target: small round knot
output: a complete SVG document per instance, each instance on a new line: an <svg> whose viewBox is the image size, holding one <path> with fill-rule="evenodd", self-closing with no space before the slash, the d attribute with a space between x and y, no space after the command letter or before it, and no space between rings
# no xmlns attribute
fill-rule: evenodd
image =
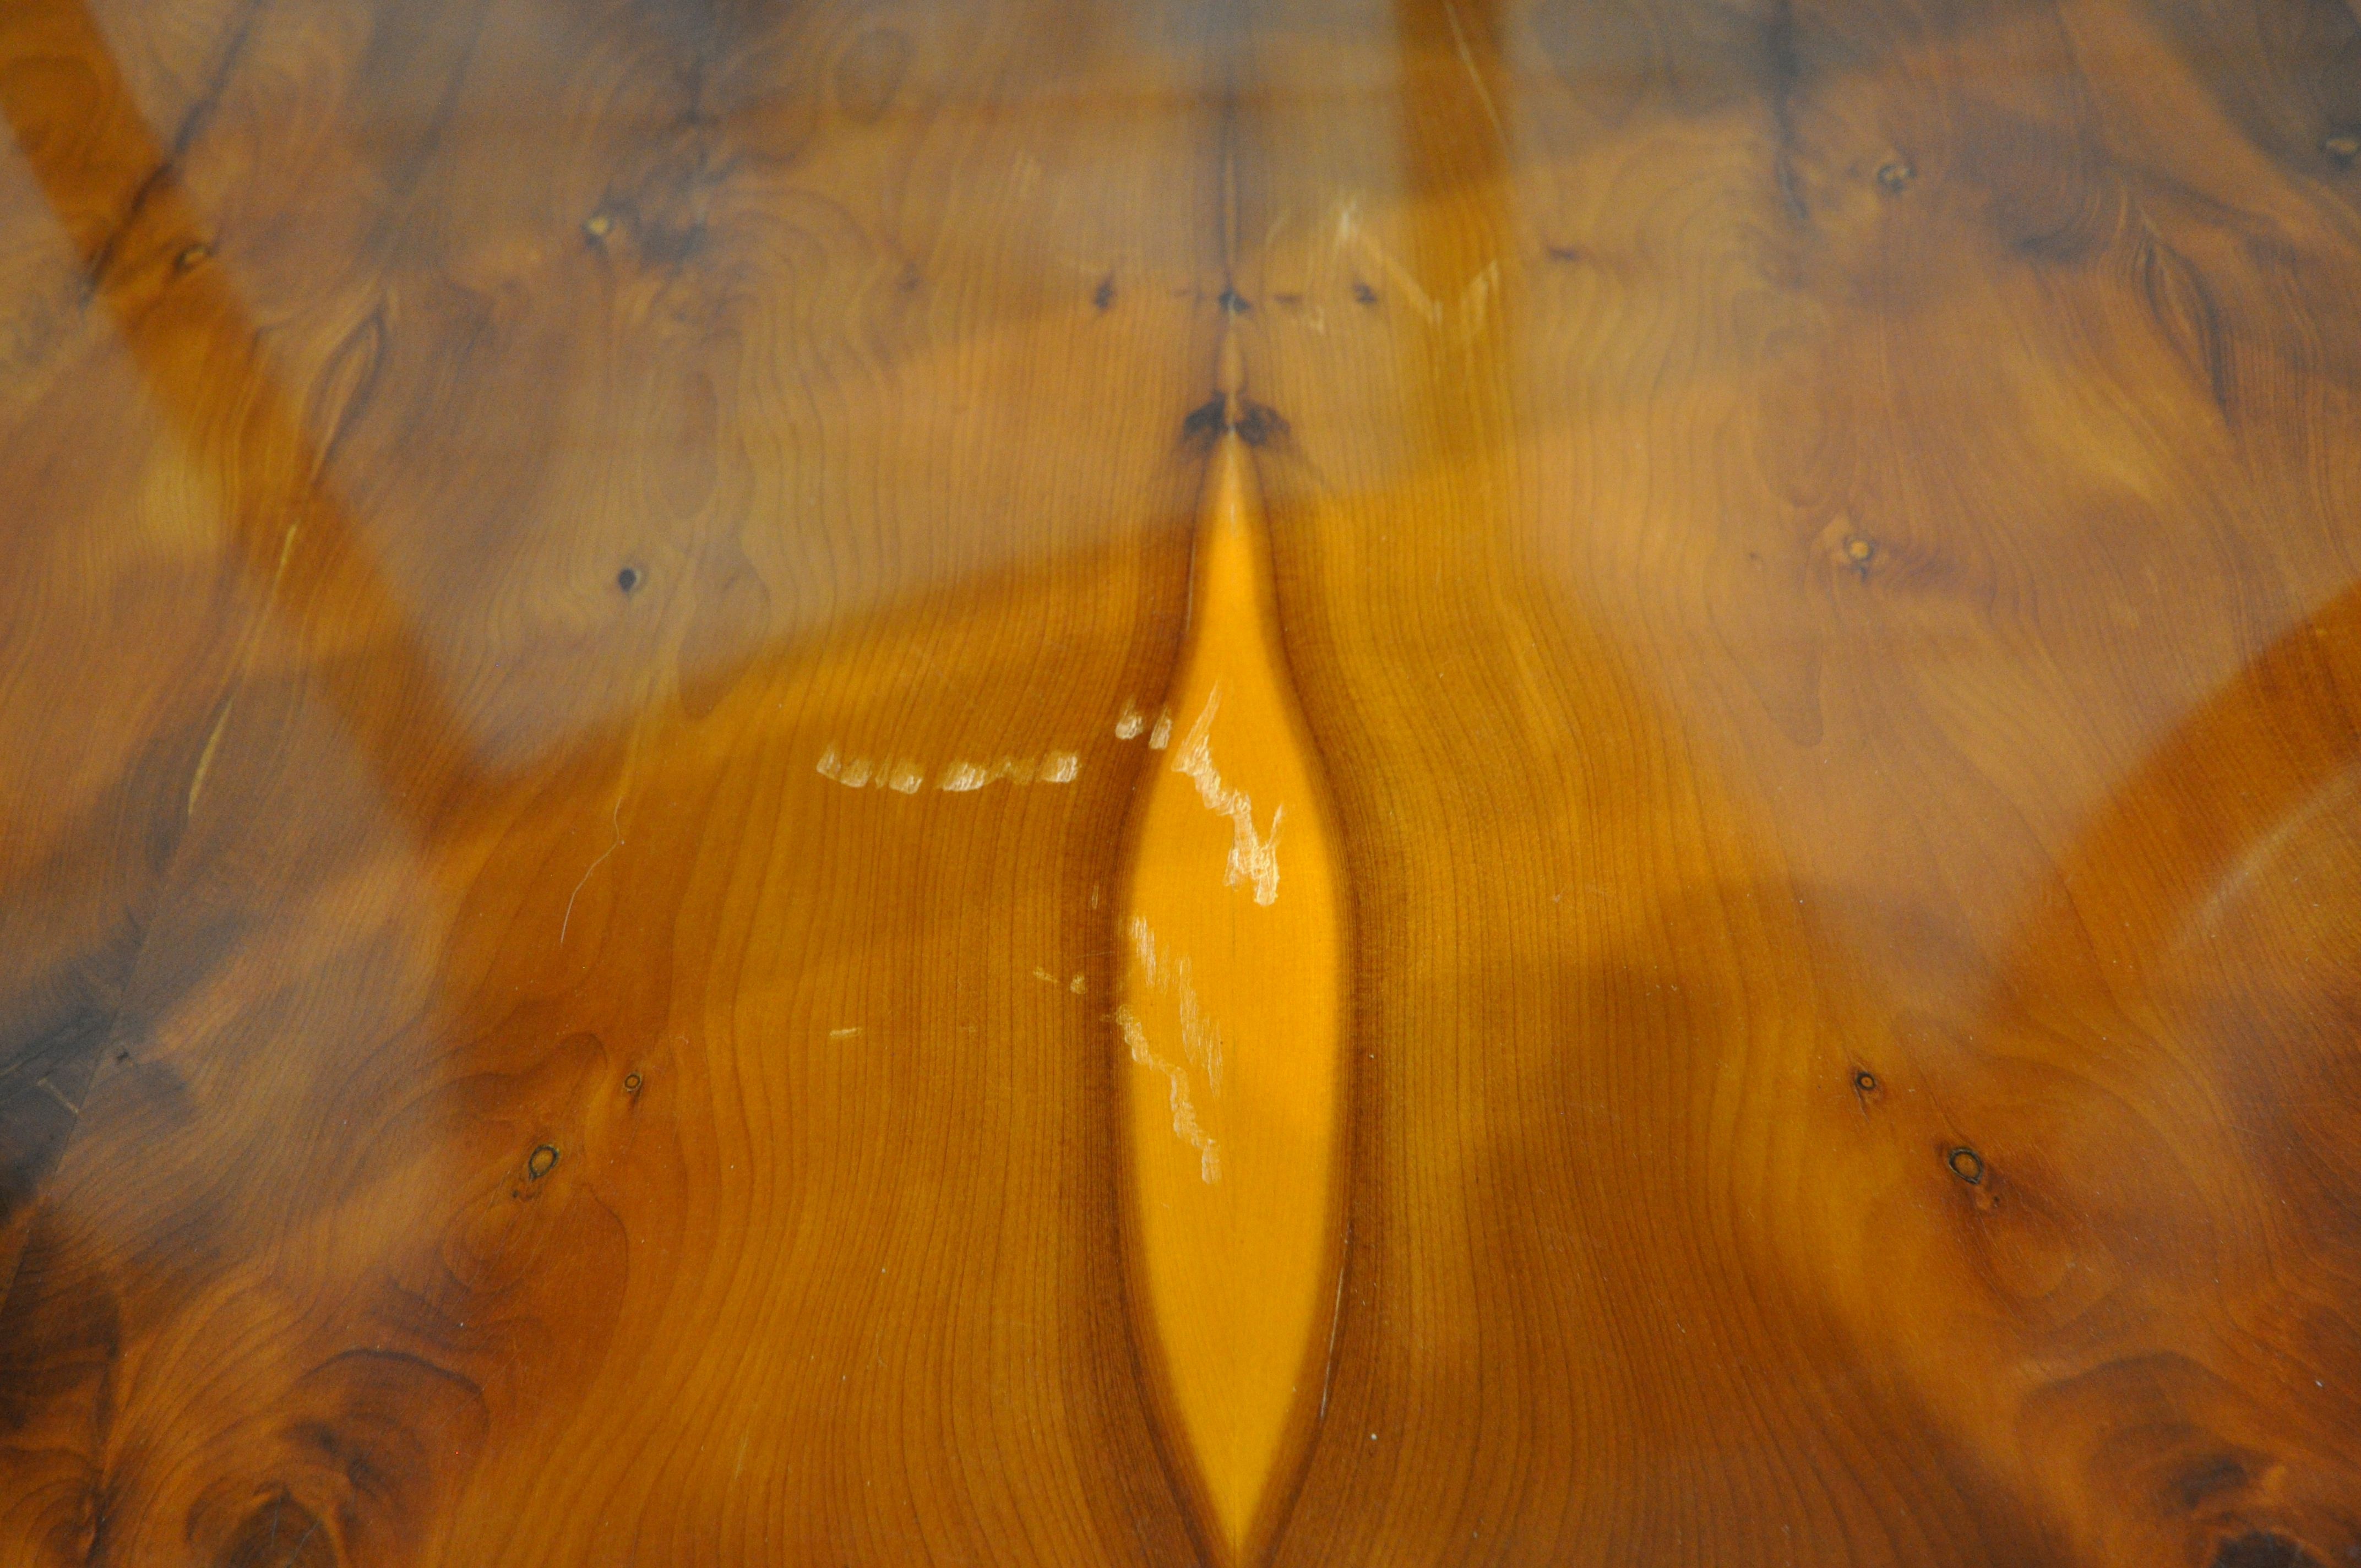
<svg viewBox="0 0 2361 1568"><path fill-rule="evenodd" d="M1985 1161L1973 1147L1962 1146L1951 1149L1946 1157L1946 1164L1955 1176L1971 1186L1982 1184L1986 1172Z"/></svg>
<svg viewBox="0 0 2361 1568"><path fill-rule="evenodd" d="M529 1157L528 1166L528 1176L534 1180L538 1180L546 1176L559 1161L559 1151L555 1146L546 1144L537 1146Z"/></svg>

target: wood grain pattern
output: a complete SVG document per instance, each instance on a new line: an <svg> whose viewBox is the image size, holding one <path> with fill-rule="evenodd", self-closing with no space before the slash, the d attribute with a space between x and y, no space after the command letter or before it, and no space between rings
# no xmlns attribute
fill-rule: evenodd
<svg viewBox="0 0 2361 1568"><path fill-rule="evenodd" d="M2342 0L982 0L12 1L0 11L0 1563L5 1565L1752 1563L2330 1568L2361 1561L2361 18ZM1139 914L1224 995L1220 1184L1126 1035L1186 1031L1128 925ZM1240 836L1173 760L1211 696L1207 626L1249 628L1256 712L1226 684L1206 754L1260 814L1287 804L1277 903L1217 874ZM1254 615L1191 616L1208 523L1260 517L1269 579Z"/></svg>
<svg viewBox="0 0 2361 1568"><path fill-rule="evenodd" d="M1115 1016L1131 1063L1129 1229L1141 1354L1164 1394L1168 1450L1219 1533L1206 1543L1230 1562L1259 1552L1285 1508L1308 1431L1320 1418L1341 1285L1341 1182L1347 908L1325 785L1301 716L1279 620L1255 454L1285 439L1271 412L1246 398L1237 336L1224 337L1217 395L1191 417L1208 445L1205 493L1192 551L1188 623L1173 685L1153 717L1130 709L1115 729L1156 754L1138 793L1122 899L1122 994Z"/></svg>

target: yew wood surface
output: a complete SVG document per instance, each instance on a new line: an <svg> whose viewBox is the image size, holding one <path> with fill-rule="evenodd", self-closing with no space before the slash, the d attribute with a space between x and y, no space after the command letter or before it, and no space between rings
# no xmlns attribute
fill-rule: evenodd
<svg viewBox="0 0 2361 1568"><path fill-rule="evenodd" d="M1218 1556L1257 1557L1284 1518L1290 1479L1322 1416L1342 1303L1349 993L1345 942L1352 922L1328 792L1297 700L1278 620L1269 528L1253 453L1277 433L1272 413L1245 396L1238 334L1222 343L1218 399L1192 416L1210 439L1206 483L1192 546L1187 629L1166 700L1153 715L1128 707L1115 730L1151 752L1128 830L1119 905L1122 981L1115 1017L1131 1066L1126 1223L1134 1332L1148 1385L1168 1392L1162 1426Z"/></svg>
<svg viewBox="0 0 2361 1568"><path fill-rule="evenodd" d="M2323 1568L2361 1558L2361 24L2343 0L0 0L0 1567L996 1563L2131 1565ZM1226 962L1224 1040L1283 1037L1311 1069L1235 1078L1239 1127L1306 1119L1276 1179L1189 1212L1167 1080L1126 1039L1143 897L1206 943L1268 928L1213 855L1235 840L1175 756L1208 641L1259 651L1264 716L1210 756L1294 792L1277 864L1331 867L1327 920ZM1318 1255L1230 1274L1210 1330L1168 1286L1274 1245L1283 1218ZM1266 595L1191 593L1222 526L1268 571Z"/></svg>

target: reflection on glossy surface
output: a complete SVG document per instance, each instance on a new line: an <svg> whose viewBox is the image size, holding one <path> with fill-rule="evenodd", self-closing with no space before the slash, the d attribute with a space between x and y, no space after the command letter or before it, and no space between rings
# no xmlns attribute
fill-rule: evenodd
<svg viewBox="0 0 2361 1568"><path fill-rule="evenodd" d="M0 9L0 1563L1689 1563L2315 1564L2361 1561L2361 22L2332 0L1609 0L763 5L721 0L19 0ZM1327 1129L1282 1202L1181 1217L1151 1208L1180 1146L1126 1034L1159 801L1240 836L1127 722L1189 714L1191 560L1207 499L1252 479L1268 532L1288 773L1326 807L1284 826L1333 858L1342 973L1255 948L1225 1049L1327 998L1335 1072L1266 1078L1268 1125ZM1226 1234L1255 1267L1200 1334L1170 1287Z"/></svg>
<svg viewBox="0 0 2361 1568"><path fill-rule="evenodd" d="M1238 339L1223 339L1217 397L1191 417L1207 443L1205 490L1192 548L1188 621L1167 698L1153 718L1135 708L1116 724L1156 754L1138 785L1121 900L1122 989L1115 1017L1131 1063L1128 1228L1141 1356L1167 1398L1168 1453L1179 1453L1229 1557L1255 1552L1271 1530L1319 1406L1341 1298L1338 1157L1342 1148L1345 899L1331 806L1297 703L1277 609L1257 457L1287 439L1274 414L1246 396Z"/></svg>

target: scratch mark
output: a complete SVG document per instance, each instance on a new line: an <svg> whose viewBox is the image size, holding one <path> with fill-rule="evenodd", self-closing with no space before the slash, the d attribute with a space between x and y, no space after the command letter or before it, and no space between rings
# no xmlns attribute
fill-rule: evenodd
<svg viewBox="0 0 2361 1568"><path fill-rule="evenodd" d="M823 754L816 767L820 774L852 789L861 789L872 782L873 765L867 758L856 758L848 762L840 761L835 748L831 746Z"/></svg>
<svg viewBox="0 0 2361 1568"><path fill-rule="evenodd" d="M829 1036L831 1040L856 1037L863 1032L861 1026L847 1026L829 1030Z"/></svg>
<svg viewBox="0 0 2361 1568"><path fill-rule="evenodd" d="M1499 261L1496 258L1470 282L1461 298L1460 308L1464 318L1463 328L1466 338L1471 339L1480 332L1488 316L1491 300L1499 283L1500 273Z"/></svg>
<svg viewBox="0 0 2361 1568"><path fill-rule="evenodd" d="M236 696L251 662L264 621L259 616L249 625L237 658L238 679L225 700L202 749L184 804L184 817L192 816L205 783L219 742L233 711ZM286 525L272 579L262 603L266 610L276 603L293 550L300 527L300 519Z"/></svg>
<svg viewBox="0 0 2361 1568"><path fill-rule="evenodd" d="M1250 880L1256 904L1268 906L1275 902L1279 879L1276 853L1284 806L1274 806L1268 836L1257 833L1249 793L1228 786L1221 778L1210 756L1210 729L1218 708L1220 692L1218 684L1208 692L1205 705L1174 758L1173 770L1192 779L1203 805L1231 820L1235 836L1225 869L1224 884L1233 886Z"/></svg>
<svg viewBox="0 0 2361 1568"><path fill-rule="evenodd" d="M1148 736L1148 744L1151 750L1162 751L1169 743L1171 730L1171 721L1169 709L1161 709Z"/></svg>
<svg viewBox="0 0 2361 1568"><path fill-rule="evenodd" d="M36 1086L45 1091L79 1121L82 1114L81 1109L70 1101L57 1089L49 1077L45 1076L37 1081Z"/></svg>
<svg viewBox="0 0 2361 1568"><path fill-rule="evenodd" d="M1376 238L1356 224L1357 203L1348 203L1339 214L1339 241L1354 243L1367 258L1376 263L1408 298L1415 309L1434 325L1443 323L1444 306L1426 292L1412 275Z"/></svg>
<svg viewBox="0 0 2361 1568"><path fill-rule="evenodd" d="M1070 751L1050 751L1039 760L1005 756L990 765L956 759L940 769L936 788L946 793L970 793L1004 779L1021 785L1038 782L1055 784L1070 783L1080 775L1080 754ZM847 762L833 744L818 759L815 769L821 775L853 790L874 784L905 795L915 795L926 786L928 770L916 760L905 759L898 762L855 757Z"/></svg>
<svg viewBox="0 0 2361 1568"><path fill-rule="evenodd" d="M562 948L570 926L571 912L580 893L598 866L618 850L624 842L620 830L620 813L623 799L623 789L619 787L610 824L612 834L611 843L587 868L569 896L562 921L559 941Z"/></svg>
<svg viewBox="0 0 2361 1568"><path fill-rule="evenodd" d="M1341 1323L1341 1301L1345 1270L1340 1259L1332 1307L1331 1328L1323 1367L1320 1405L1315 1420L1323 1420L1328 1404L1333 1382L1335 1355L1335 1344ZM1344 1248L1348 1254L1350 1245L1349 1217Z"/></svg>
<svg viewBox="0 0 2361 1568"><path fill-rule="evenodd" d="M1201 1179L1208 1185L1219 1182L1220 1168L1217 1144L1200 1125L1188 1090L1185 1069L1157 1057L1141 1025L1127 1006L1117 1006L1115 1014L1128 1047L1132 1061L1164 1075L1170 1086L1170 1102L1174 1135L1199 1152Z"/></svg>
<svg viewBox="0 0 2361 1568"><path fill-rule="evenodd" d="M236 692L234 686L229 696L225 697L214 725L208 734L198 761L184 805L184 817L192 816L211 766L217 744L231 715Z"/></svg>
<svg viewBox="0 0 2361 1568"><path fill-rule="evenodd" d="M1224 1056L1221 1031L1207 1018L1193 983L1190 959L1160 950L1156 938L1145 917L1135 914L1128 926L1132 942L1149 989L1174 992L1180 1023L1185 1055L1205 1076L1211 1095L1218 1099L1222 1091Z"/></svg>
<svg viewBox="0 0 2361 1568"><path fill-rule="evenodd" d="M312 1526L296 1543L294 1548L280 1568L294 1568L309 1541L321 1527L323 1521L315 1518ZM276 1528L276 1519L274 1516L274 1534Z"/></svg>
<svg viewBox="0 0 2361 1568"><path fill-rule="evenodd" d="M1492 97L1477 66L1461 24L1456 5L1451 0L1443 0L1443 6L1460 60L1469 77L1482 107L1497 136L1505 146L1508 139L1506 131Z"/></svg>
<svg viewBox="0 0 2361 1568"><path fill-rule="evenodd" d="M1115 735L1121 740L1131 740L1139 736L1147 727L1146 717L1127 699L1115 727Z"/></svg>
<svg viewBox="0 0 2361 1568"><path fill-rule="evenodd" d="M1260 248L1267 253L1274 247L1278 238L1291 216L1291 206L1283 205L1268 227Z"/></svg>

